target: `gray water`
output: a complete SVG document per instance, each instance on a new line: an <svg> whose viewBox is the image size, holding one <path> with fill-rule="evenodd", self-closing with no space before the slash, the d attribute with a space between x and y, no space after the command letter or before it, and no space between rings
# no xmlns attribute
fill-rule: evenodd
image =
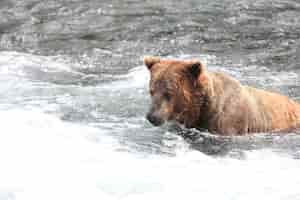
<svg viewBox="0 0 300 200"><path fill-rule="evenodd" d="M142 61L144 55L156 55L172 58L198 58L205 62L209 70L228 73L245 84L285 94L296 100L300 99L300 53L300 3L295 0L211 0L164 1L148 0L107 1L59 0L39 1L35 0L1 0L0 5L0 115L1 122L0 141L0 200L16 199L171 199L299 199L300 136L296 134L278 135L261 134L252 136L222 138L194 130L173 130L170 126L154 127L144 119L150 102L148 91L149 74Z"/></svg>

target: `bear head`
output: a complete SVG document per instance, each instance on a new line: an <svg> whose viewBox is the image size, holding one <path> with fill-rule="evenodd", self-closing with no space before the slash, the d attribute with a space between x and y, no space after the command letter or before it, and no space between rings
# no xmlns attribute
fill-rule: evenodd
<svg viewBox="0 0 300 200"><path fill-rule="evenodd" d="M204 109L203 108L206 103L208 79L204 65L199 60L186 60L164 59L157 57L145 57L144 62L150 72L150 83L149 87L152 104L147 116L148 121L152 123L153 125L158 126L162 125L165 121L173 121L184 125L189 128L194 127L199 119L201 118L201 113Z"/></svg>

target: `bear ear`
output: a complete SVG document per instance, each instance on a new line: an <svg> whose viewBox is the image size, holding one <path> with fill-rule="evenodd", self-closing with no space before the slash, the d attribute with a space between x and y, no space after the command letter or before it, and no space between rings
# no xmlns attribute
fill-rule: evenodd
<svg viewBox="0 0 300 200"><path fill-rule="evenodd" d="M188 72L194 79L198 79L198 78L200 75L204 70L204 65L199 61L195 61L191 64L189 64L189 66L187 68Z"/></svg>
<svg viewBox="0 0 300 200"><path fill-rule="evenodd" d="M153 65L160 62L160 57L149 56L145 56L144 58L144 62L148 69L150 70Z"/></svg>

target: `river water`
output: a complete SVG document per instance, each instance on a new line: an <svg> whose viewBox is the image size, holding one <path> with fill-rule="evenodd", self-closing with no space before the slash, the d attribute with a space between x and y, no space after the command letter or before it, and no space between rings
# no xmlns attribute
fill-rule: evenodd
<svg viewBox="0 0 300 200"><path fill-rule="evenodd" d="M198 58L205 62L209 70L228 73L245 84L282 93L296 100L300 98L300 3L295 0L188 0L184 1L172 0L159 1L155 0L48 0L1 0L0 5L0 155L0 200L107 199L133 200L138 199L254 199L291 200L300 199L300 136L293 133L284 136L263 134L229 138L216 137L204 132L200 133L194 130L184 130L185 136L167 126L154 128L144 117L150 102L148 91L149 74L142 61L143 55L156 55L173 58Z"/></svg>

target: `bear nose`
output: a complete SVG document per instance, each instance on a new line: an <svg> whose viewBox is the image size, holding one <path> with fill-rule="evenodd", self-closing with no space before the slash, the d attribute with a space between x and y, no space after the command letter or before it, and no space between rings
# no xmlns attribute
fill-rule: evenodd
<svg viewBox="0 0 300 200"><path fill-rule="evenodd" d="M153 114L149 113L148 113L146 117L149 122L155 126L160 126L163 122L163 120L159 117Z"/></svg>

